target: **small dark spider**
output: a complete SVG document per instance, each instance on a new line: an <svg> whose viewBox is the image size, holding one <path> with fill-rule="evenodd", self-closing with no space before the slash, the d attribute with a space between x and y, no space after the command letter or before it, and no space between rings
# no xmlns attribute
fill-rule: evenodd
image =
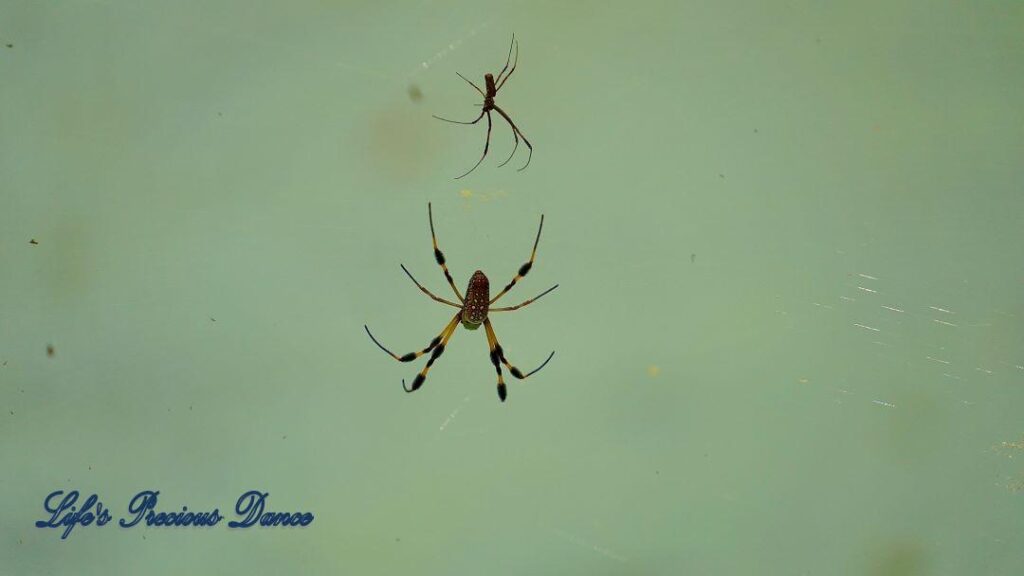
<svg viewBox="0 0 1024 576"><path fill-rule="evenodd" d="M436 301L459 309L439 335L433 339L425 349L399 356L384 347L372 334L366 324L364 327L371 340L385 352L400 362L410 362L429 352L433 351L426 365L414 379L410 387L406 387L403 379L403 388L410 393L421 387L431 366L442 354L460 322L467 330L475 330L484 325L490 349L490 359L497 372L497 391L501 401L505 401L507 393L500 364L505 365L515 378L524 379L539 371L551 360L554 352L537 368L525 374L508 362L487 315L492 312L512 311L527 306L558 287L557 284L535 297L511 307L494 308L490 307L529 272L533 264L543 225L543 214L529 262L522 265L514 277L497 296L489 299L489 280L483 272L478 270L472 275L467 288L465 298L460 294L446 265L445 257L438 247L432 219L432 209L428 202L428 211L435 258L461 305L439 297L421 285L402 264L402 269L421 291Z"/></svg>
<svg viewBox="0 0 1024 576"><path fill-rule="evenodd" d="M517 170L521 171L528 166L532 157L532 146L525 136L514 123L507 113L494 103L494 99L501 88L515 70L518 60L518 46L513 33L512 42L506 64L496 79L491 73L484 74L486 92L461 74L457 72L460 77L476 89L484 98L480 115L474 120L470 122L464 122L447 119L434 115L437 119L452 123L468 125L477 124L486 114L488 125L487 135L483 152L480 159L470 170L455 179L459 179L469 174L479 166L488 153L492 126L491 110L495 111L505 119L512 129L515 143L512 153L499 167L506 165L512 158L518 148L520 137L528 148L529 152L527 163ZM515 61L512 63L512 50L515 46ZM511 61L511 69L508 68Z"/></svg>

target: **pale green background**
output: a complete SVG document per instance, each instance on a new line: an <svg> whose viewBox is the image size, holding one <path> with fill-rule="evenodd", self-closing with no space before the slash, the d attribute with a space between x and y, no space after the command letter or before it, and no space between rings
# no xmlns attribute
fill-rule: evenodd
<svg viewBox="0 0 1024 576"><path fill-rule="evenodd" d="M907 575L1012 574L1024 564L1023 451L1001 445L1024 436L1024 231L1024 9L1019 2L519 3L455 2L41 2L5 0L0 9L0 362L0 574L846 574ZM363 331L364 322L400 354L427 344L451 315L407 282L400 261L438 294L450 295L430 253L427 201L433 201L439 237L460 287L478 267L501 286L527 257L541 212L547 217L536 266L506 300L512 305L558 282L562 286L532 307L493 319L509 358L526 369L558 350L548 367L498 402L484 333L459 330L421 390L408 396L399 387L422 363L399 365L375 348ZM49 491L72 488L99 495L118 517L135 491L158 488L164 510L230 508L251 487L269 491L272 509L315 512L308 529L76 528L68 540L34 526ZM536 145L530 169L497 168L512 146L507 126L496 124L491 157L463 181L452 180L479 157L484 129L446 125L429 116L475 117L480 97L456 76L499 71L513 30L521 42L520 68L497 98Z"/></svg>

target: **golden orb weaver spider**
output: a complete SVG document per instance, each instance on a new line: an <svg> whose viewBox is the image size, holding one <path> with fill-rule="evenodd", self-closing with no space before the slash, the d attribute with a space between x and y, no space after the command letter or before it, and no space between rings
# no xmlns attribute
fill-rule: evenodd
<svg viewBox="0 0 1024 576"><path fill-rule="evenodd" d="M497 391L501 402L505 401L507 393L500 364L505 365L516 379L525 379L542 369L553 358L554 350L539 367L525 374L508 361L502 348L498 341L488 315L493 312L513 311L525 307L557 288L557 284L537 296L514 306L497 308L490 307L521 280L532 268L543 225L543 214L529 261L522 265L511 281L493 298L489 299L489 279L480 269L474 272L467 286L465 299L459 292L448 269L445 258L438 246L432 218L432 207L428 202L428 214L435 258L450 286L459 300L459 304L435 295L417 281L402 263L401 268L420 290L435 301L457 308L458 311L441 332L422 350L399 356L382 345L373 335L366 324L364 328L375 345L399 362L410 362L432 351L430 358L412 382L411 387L406 387L404 378L401 383L406 392L410 393L421 387L431 367L444 351L450 339L460 323L468 330L476 330L482 324L485 328L490 351L490 359L497 372Z"/></svg>
<svg viewBox="0 0 1024 576"><path fill-rule="evenodd" d="M512 158L518 148L520 137L528 148L529 152L527 163L517 170L522 171L528 166L532 157L532 145L523 133L518 128L507 113L494 103L494 99L499 91L515 70L518 62L518 45L513 34L509 52L506 63L496 80L492 74L488 73L484 76L486 92L460 73L456 72L460 77L468 83L484 97L484 102L476 106L482 106L481 114L474 120L467 122L452 120L433 115L436 119L456 124L473 125L480 121L486 113L488 127L484 150L480 159L472 168L454 179L460 179L472 172L480 165L488 153L492 127L491 110L495 111L504 118L511 128L515 139L515 144L511 154L499 167L506 165ZM512 51L515 46L515 61L512 63ZM508 68L511 61L511 69Z"/></svg>

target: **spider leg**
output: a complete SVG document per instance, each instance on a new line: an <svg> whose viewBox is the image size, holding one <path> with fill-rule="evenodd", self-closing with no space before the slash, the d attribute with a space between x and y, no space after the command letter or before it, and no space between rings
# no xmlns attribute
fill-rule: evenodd
<svg viewBox="0 0 1024 576"><path fill-rule="evenodd" d="M550 360L554 354L554 350L549 356L539 367L524 375L519 369L509 363L505 356L502 348L495 334L489 319L485 319L484 323L490 348L490 356L492 363L495 367L498 379L498 394L501 401L505 401L507 393L499 362L504 364L509 370L512 375L518 379L525 379L542 369Z"/></svg>
<svg viewBox="0 0 1024 576"><path fill-rule="evenodd" d="M472 168L463 174L454 179L461 179L476 169L482 162L488 152L490 139L492 128L492 120L490 111L485 108L483 113L486 113L488 122L488 127L484 150L482 156Z"/></svg>
<svg viewBox="0 0 1024 576"><path fill-rule="evenodd" d="M506 113L499 107L495 105L494 108L509 124L514 131L518 134L529 149L529 154L527 163L522 167L516 170L520 171L524 170L529 164L532 159L532 146L524 134L519 130L507 113Z"/></svg>
<svg viewBox="0 0 1024 576"><path fill-rule="evenodd" d="M456 314L454 318L450 321L438 336L434 338L426 348L418 352L413 352L400 356L395 354L383 346L371 333L368 326L364 325L364 328L371 339L378 347L398 361L403 362L410 362L418 358L438 346L442 341L442 337L455 326L460 317L461 312Z"/></svg>
<svg viewBox="0 0 1024 576"><path fill-rule="evenodd" d="M461 308L461 306L450 301L439 297L435 295L419 283L406 268L403 263L401 266L403 270L419 289L434 300L457 308Z"/></svg>
<svg viewBox="0 0 1024 576"><path fill-rule="evenodd" d="M460 73L456 72L458 76L464 80L476 89L481 95L481 96L485 96L485 93L475 84Z"/></svg>
<svg viewBox="0 0 1024 576"><path fill-rule="evenodd" d="M438 264L442 269L445 277L451 287L457 296L460 302L465 302L463 297L454 283L453 279L447 267L445 257L438 247L432 219L432 208L430 203L428 203L428 217L430 224L433 245L435 258ZM418 286L420 284L413 279ZM426 290L421 286L421 290ZM407 273L412 278L411 274Z"/></svg>
<svg viewBox="0 0 1024 576"><path fill-rule="evenodd" d="M497 83L496 92L500 87L503 82L502 77L508 69L512 54L512 49L514 44L516 51L516 64L513 64L512 69L507 75L510 76L516 65L518 60L518 44L515 39L514 33L513 33L508 56L504 67L497 77L496 82Z"/></svg>
<svg viewBox="0 0 1024 576"><path fill-rule="evenodd" d="M513 150L507 159L498 165L498 167L502 167L508 163L513 157L518 147L519 143L519 139L517 131L513 130L513 135L515 139L515 144Z"/></svg>
<svg viewBox="0 0 1024 576"><path fill-rule="evenodd" d="M452 123L467 125L471 125L475 124L481 120L486 112L482 111L480 115L473 121L467 122L452 120L435 115L431 115L435 118L444 121Z"/></svg>
<svg viewBox="0 0 1024 576"><path fill-rule="evenodd" d="M500 363L501 357L503 353L497 341L489 320L485 320L485 327L489 348L491 361L495 368L497 375L497 392L500 400L504 402L507 395L507 390L504 381Z"/></svg>
<svg viewBox="0 0 1024 576"><path fill-rule="evenodd" d="M530 260L521 266L515 276L505 288L498 294L490 300L489 304L493 304L514 286L517 282L527 275L532 267L535 258L536 252L543 226L544 216L542 215L538 231L531 255Z"/></svg>
<svg viewBox="0 0 1024 576"><path fill-rule="evenodd" d="M487 312L495 312L512 311L526 306L539 299L543 296L552 291L558 287L557 283L556 285L543 292L539 295L524 302L515 306L499 308L490 308Z"/></svg>
<svg viewBox="0 0 1024 576"><path fill-rule="evenodd" d="M442 334L441 341L437 344L424 368L419 372L412 382L410 387L405 386L404 378L402 382L403 387L407 393L411 393L421 387L424 382L428 372L432 365L443 353L449 340L457 328L461 314L460 310L455 316Z"/></svg>

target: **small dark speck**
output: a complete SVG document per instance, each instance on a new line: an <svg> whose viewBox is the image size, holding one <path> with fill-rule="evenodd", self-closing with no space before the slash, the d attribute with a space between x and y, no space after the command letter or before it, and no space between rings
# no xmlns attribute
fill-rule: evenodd
<svg viewBox="0 0 1024 576"><path fill-rule="evenodd" d="M53 345L52 344L48 344L46 348L46 351L47 357L53 358L55 355L55 349Z"/></svg>
<svg viewBox="0 0 1024 576"><path fill-rule="evenodd" d="M660 471L656 470L656 475L660 475Z"/></svg>
<svg viewBox="0 0 1024 576"><path fill-rule="evenodd" d="M400 538L395 538L395 542L401 542Z"/></svg>
<svg viewBox="0 0 1024 576"><path fill-rule="evenodd" d="M423 94L419 86L415 84L410 84L407 91L409 97L411 101L416 102L420 102L423 98Z"/></svg>
<svg viewBox="0 0 1024 576"><path fill-rule="evenodd" d="M32 245L37 245L39 244L37 240L33 238L28 242Z"/></svg>
<svg viewBox="0 0 1024 576"><path fill-rule="evenodd" d="M92 469L91 465L87 467L89 468L88 469L91 471Z"/></svg>
<svg viewBox="0 0 1024 576"><path fill-rule="evenodd" d="M696 258L696 254L695 253L691 253L690 258L691 263L695 263Z"/></svg>
<svg viewBox="0 0 1024 576"><path fill-rule="evenodd" d="M2 366L6 367L8 363L9 362L5 360L4 362L3 360Z"/></svg>
<svg viewBox="0 0 1024 576"><path fill-rule="evenodd" d="M221 112L217 112L218 117L223 117L223 113Z"/></svg>
<svg viewBox="0 0 1024 576"><path fill-rule="evenodd" d="M191 404L189 407L190 412L191 410L192 412L193 407Z"/></svg>
<svg viewBox="0 0 1024 576"><path fill-rule="evenodd" d="M755 133L759 133L759 130L756 128L754 128L753 131Z"/></svg>
<svg viewBox="0 0 1024 576"><path fill-rule="evenodd" d="M726 176L722 173L720 173L718 174L719 178L724 179L725 177Z"/></svg>
<svg viewBox="0 0 1024 576"><path fill-rule="evenodd" d="M14 46L14 44L12 43L7 43L6 46L8 48L13 48Z"/></svg>
<svg viewBox="0 0 1024 576"><path fill-rule="evenodd" d="M282 440L286 440L287 439L287 435L283 435L282 438Z"/></svg>
<svg viewBox="0 0 1024 576"><path fill-rule="evenodd" d="M216 319L212 317L210 317L210 319L212 322L216 322Z"/></svg>

